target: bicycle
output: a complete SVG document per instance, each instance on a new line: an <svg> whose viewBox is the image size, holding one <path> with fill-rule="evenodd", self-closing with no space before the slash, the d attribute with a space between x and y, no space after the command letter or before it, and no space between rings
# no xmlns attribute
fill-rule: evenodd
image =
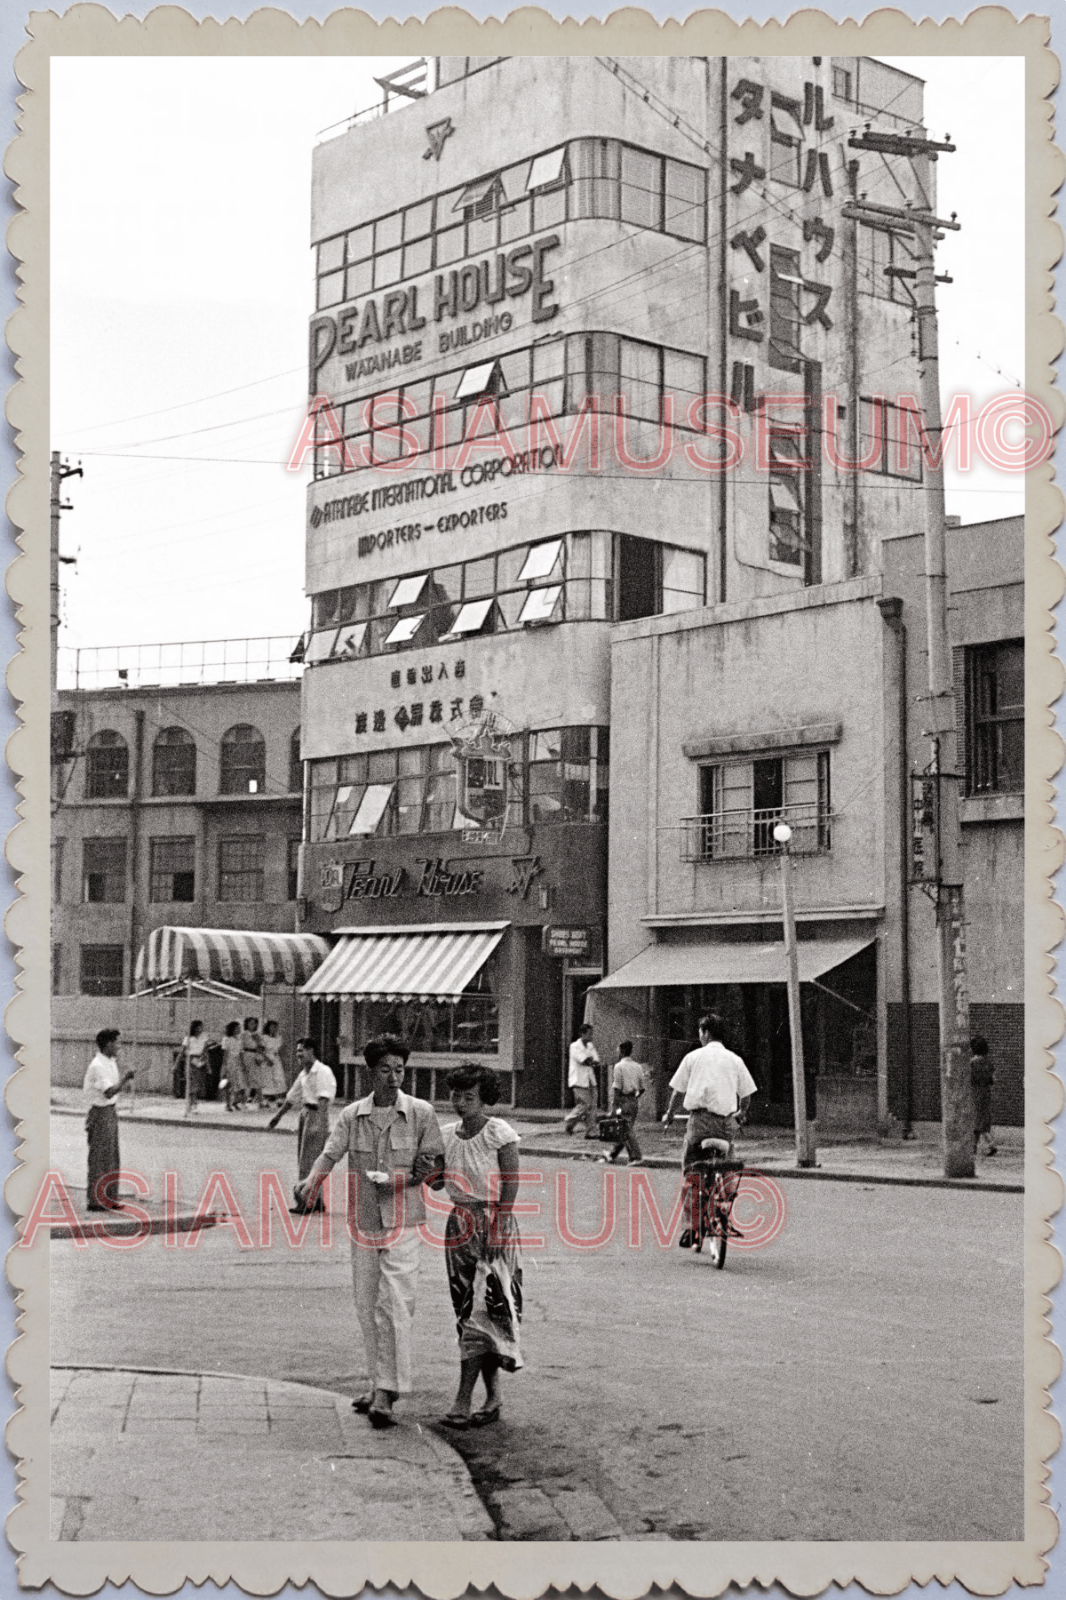
<svg viewBox="0 0 1066 1600"><path fill-rule="evenodd" d="M724 1267L729 1237L742 1237L731 1221L731 1212L744 1170L744 1163L730 1158L728 1141L709 1137L701 1142L700 1150L709 1152L706 1156L691 1162L686 1169L686 1182L696 1191L691 1202L692 1225L681 1235L680 1246L701 1253L706 1240L712 1265L719 1271Z"/></svg>

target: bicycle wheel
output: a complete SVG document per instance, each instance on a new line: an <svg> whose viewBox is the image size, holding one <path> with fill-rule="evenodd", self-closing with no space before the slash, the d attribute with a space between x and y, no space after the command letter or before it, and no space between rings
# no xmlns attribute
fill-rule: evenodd
<svg viewBox="0 0 1066 1600"><path fill-rule="evenodd" d="M727 1252L728 1236L727 1214L711 1201L708 1207L709 1215L707 1228L708 1250L713 1266L720 1271L724 1266Z"/></svg>

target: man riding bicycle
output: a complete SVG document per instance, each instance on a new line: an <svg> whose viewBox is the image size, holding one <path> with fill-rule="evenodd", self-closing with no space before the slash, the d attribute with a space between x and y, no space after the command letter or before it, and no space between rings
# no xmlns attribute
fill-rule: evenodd
<svg viewBox="0 0 1066 1600"><path fill-rule="evenodd" d="M668 1127L672 1124L679 1100L689 1114L682 1159L683 1171L699 1158L702 1141L708 1138L722 1139L728 1146L727 1157L733 1159L735 1136L751 1096L757 1087L743 1060L724 1046L722 1022L715 1014L709 1013L699 1018L700 1048L686 1054L670 1082L671 1098L662 1122Z"/></svg>

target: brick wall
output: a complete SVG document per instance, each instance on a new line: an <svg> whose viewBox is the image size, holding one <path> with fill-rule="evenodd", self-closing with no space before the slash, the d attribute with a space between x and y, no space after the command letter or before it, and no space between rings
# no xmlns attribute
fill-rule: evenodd
<svg viewBox="0 0 1066 1600"><path fill-rule="evenodd" d="M993 1125L1020 1126L1024 1124L1024 1006L1019 1004L972 1004L971 1009L971 1033L985 1036L995 1070L992 1113ZM917 1121L940 1121L940 1110L938 1010L935 1004L923 1003L911 1006L914 1059L912 1097L912 1120ZM905 1048L904 1007L898 1003L888 1004L888 1069L889 1111L902 1121L905 1114Z"/></svg>

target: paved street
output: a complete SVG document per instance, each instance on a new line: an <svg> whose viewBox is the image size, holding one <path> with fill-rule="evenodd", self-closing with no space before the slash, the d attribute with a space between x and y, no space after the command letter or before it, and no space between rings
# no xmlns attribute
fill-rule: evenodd
<svg viewBox="0 0 1066 1600"><path fill-rule="evenodd" d="M572 1231L594 1235L601 1223L604 1168L545 1158L543 1183L522 1193L546 1213L522 1223L524 1234L544 1233L546 1247L526 1251L525 1371L505 1381L505 1419L494 1429L454 1436L502 1538L1013 1539L1022 1533L1021 1196L780 1180L789 1210L782 1231L764 1250L732 1250L721 1273L705 1257L658 1246L646 1220L642 1249L628 1246L630 1173L618 1172L618 1221L612 1241L592 1251L562 1245L553 1223L556 1176L570 1179ZM273 1249L240 1250L230 1227L204 1234L194 1249L180 1237L152 1238L134 1251L52 1242L52 1357L61 1366L96 1364L241 1374L354 1395L365 1380L350 1295L347 1241L338 1211L332 1248L288 1249L275 1220ZM287 1194L294 1170L294 1142L271 1134L125 1125L123 1163L144 1173L158 1196L164 1168L181 1172L181 1205L194 1204L210 1171L225 1170L257 1242L259 1171L277 1169ZM425 1427L448 1408L457 1368L443 1262L428 1260L419 1297L418 1391L403 1405L404 1417ZM78 1119L53 1118L53 1165L83 1183L84 1135ZM677 1189L673 1174L645 1173L667 1216Z"/></svg>

